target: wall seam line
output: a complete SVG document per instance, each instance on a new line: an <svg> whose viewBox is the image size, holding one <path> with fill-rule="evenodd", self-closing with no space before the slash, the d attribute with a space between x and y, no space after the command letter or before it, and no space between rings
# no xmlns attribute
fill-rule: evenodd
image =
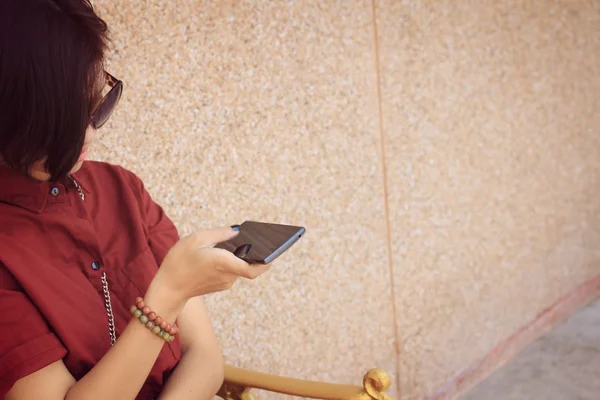
<svg viewBox="0 0 600 400"><path fill-rule="evenodd" d="M387 171L385 147L385 139L383 117L381 70L379 46L379 35L377 23L377 13L376 0L371 0L371 7L373 31L374 57L378 111L378 125L380 140L380 163L382 174L384 210L385 214L388 258L388 267L391 297L392 297L392 303L394 343L394 357L396 369L395 374L396 386L395 390L399 399L401 398L400 375L400 354L401 352L399 327L398 325L393 263L391 229L391 224L389 208L388 191Z"/></svg>

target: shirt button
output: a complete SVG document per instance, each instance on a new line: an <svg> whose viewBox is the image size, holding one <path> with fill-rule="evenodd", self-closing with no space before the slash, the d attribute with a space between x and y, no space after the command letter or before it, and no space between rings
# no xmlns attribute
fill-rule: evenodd
<svg viewBox="0 0 600 400"><path fill-rule="evenodd" d="M51 195L56 197L57 196L60 194L60 189L57 187L52 187L51 192L50 190Z"/></svg>
<svg viewBox="0 0 600 400"><path fill-rule="evenodd" d="M95 270L99 270L100 268L100 263L97 261L93 261L91 264L92 269Z"/></svg>

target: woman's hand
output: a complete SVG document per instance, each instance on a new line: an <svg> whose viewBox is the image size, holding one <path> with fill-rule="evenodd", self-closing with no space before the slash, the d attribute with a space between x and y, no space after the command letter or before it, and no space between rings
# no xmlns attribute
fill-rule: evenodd
<svg viewBox="0 0 600 400"><path fill-rule="evenodd" d="M239 232L230 227L226 227L196 232L182 239L172 247L166 256L155 278L155 285L159 281L161 286L174 296L185 302L189 298L230 289L239 277L253 279L264 273L268 269L268 265L250 265L226 250L214 248L217 243L226 241L236 236Z"/></svg>

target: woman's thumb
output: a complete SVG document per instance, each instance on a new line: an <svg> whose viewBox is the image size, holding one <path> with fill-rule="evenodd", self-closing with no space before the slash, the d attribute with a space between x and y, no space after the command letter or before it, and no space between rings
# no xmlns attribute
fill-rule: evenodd
<svg viewBox="0 0 600 400"><path fill-rule="evenodd" d="M234 226L216 228L200 231L195 234L195 239L197 243L203 247L211 247L219 243L229 240L238 235L240 229L240 225L232 225Z"/></svg>

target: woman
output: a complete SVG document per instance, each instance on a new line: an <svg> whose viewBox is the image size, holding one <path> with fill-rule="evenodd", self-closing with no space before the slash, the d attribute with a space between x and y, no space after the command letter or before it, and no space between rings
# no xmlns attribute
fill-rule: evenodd
<svg viewBox="0 0 600 400"><path fill-rule="evenodd" d="M1 0L0 5L0 305L2 338L0 342L0 396L7 400L62 399L211 399L223 380L223 359L200 295L228 289L238 277L255 278L268 268L264 266L252 266L228 252L211 247L236 235L237 226L202 231L180 240L173 224L145 190L141 181L129 171L106 163L85 162L87 151L93 145L95 134L111 115L121 94L123 84L102 70L107 38L106 24L95 14L88 0Z"/></svg>

